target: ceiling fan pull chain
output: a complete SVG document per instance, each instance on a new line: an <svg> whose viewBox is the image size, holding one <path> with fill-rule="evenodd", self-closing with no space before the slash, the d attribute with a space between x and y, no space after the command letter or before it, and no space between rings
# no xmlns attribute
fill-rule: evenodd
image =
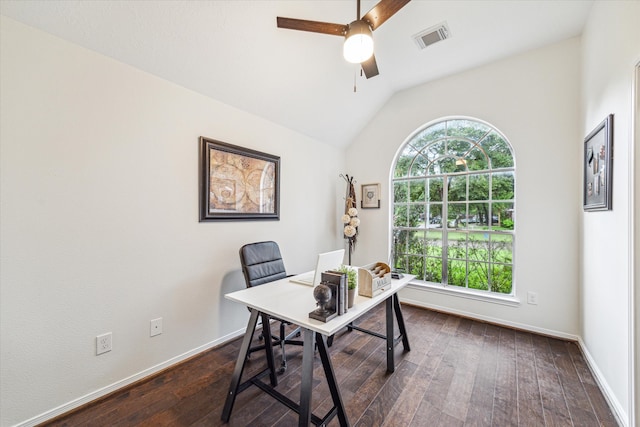
<svg viewBox="0 0 640 427"><path fill-rule="evenodd" d="M358 92L357 91L357 71L354 71L354 87L353 85L354 93Z"/></svg>

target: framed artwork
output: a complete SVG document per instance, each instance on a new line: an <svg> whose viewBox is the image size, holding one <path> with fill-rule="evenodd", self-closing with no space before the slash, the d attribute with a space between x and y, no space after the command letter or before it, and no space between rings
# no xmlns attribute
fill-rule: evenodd
<svg viewBox="0 0 640 427"><path fill-rule="evenodd" d="M241 220L279 220L279 201L280 157L229 144L204 137L200 137L199 205L200 221Z"/></svg>
<svg viewBox="0 0 640 427"><path fill-rule="evenodd" d="M611 114L603 121L585 138L584 145L584 156L583 207L584 211L591 211L612 210L612 178L613 154L612 150L613 138L613 115Z"/></svg>
<svg viewBox="0 0 640 427"><path fill-rule="evenodd" d="M365 209L370 208L380 208L380 183L374 184L362 184L361 189L362 194L361 197L361 208Z"/></svg>

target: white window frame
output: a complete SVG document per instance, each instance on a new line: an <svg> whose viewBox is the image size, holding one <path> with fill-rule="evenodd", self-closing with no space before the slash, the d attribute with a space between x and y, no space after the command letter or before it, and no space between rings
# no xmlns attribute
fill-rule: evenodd
<svg viewBox="0 0 640 427"><path fill-rule="evenodd" d="M469 189L467 185L466 198L461 203L467 207L465 211L468 215L470 203L485 203L490 204L505 202L498 199L494 201L492 191L492 181L494 174L505 173L512 173L514 181L513 198L508 202L513 203L514 213L516 205L515 183L516 175L516 167L513 146L500 130L491 124L473 117L452 116L438 119L430 122L422 126L409 136L400 146L397 151L391 166L389 182L390 204L390 240L390 262L395 265L395 252L394 231L404 228L396 226L394 222L395 206L395 188L394 183L398 181L409 181L414 177L416 180L441 177L445 183L448 176L465 176L468 184L470 175L484 174L489 176L488 190L489 194L487 200L469 200ZM426 169L423 175L412 177L408 171L407 176L400 178L395 178L395 173L400 157L404 152L406 147L422 133L442 123L446 124L453 121L471 121L490 129L483 138L478 139L475 143L481 142L489 133L494 132L504 141L510 151L512 166L506 167L494 168L489 158L487 169L480 171L471 171L467 168L462 172L455 173L431 174ZM520 301L516 298L515 257L516 229L515 224L513 230L505 232L501 230L487 230L488 235L510 234L512 239L511 256L511 293L504 293L488 290L477 290L469 287L465 277L465 287L447 284L447 264L449 260L446 250L442 250L442 282L431 282L423 280L415 280L410 287L427 288L439 293L452 294L472 299L499 303L509 305L517 305ZM442 247L446 248L448 236L452 231L447 228L448 217L447 212L448 196L446 186L443 186L442 209L441 215L442 227ZM490 211L488 219L490 226L493 220L493 212ZM407 209L411 204L411 195L407 194ZM429 258L426 253L422 254L425 264ZM489 269L494 262L490 260L486 262ZM469 260L468 253L464 258L468 266ZM406 227L406 230L417 230L412 227ZM448 150L443 157L450 157ZM424 201L427 206L432 202ZM418 157L417 153L413 161ZM466 230L467 236L470 230Z"/></svg>

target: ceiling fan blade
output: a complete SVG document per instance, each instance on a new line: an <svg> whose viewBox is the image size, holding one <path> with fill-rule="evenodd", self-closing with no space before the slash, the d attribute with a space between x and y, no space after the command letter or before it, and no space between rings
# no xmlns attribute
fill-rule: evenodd
<svg viewBox="0 0 640 427"><path fill-rule="evenodd" d="M411 0L382 0L363 16L362 19L368 23L372 30L376 29L397 12Z"/></svg>
<svg viewBox="0 0 640 427"><path fill-rule="evenodd" d="M369 59L361 63L361 66L367 79L377 76L379 73L377 65L375 58L375 55L372 55Z"/></svg>
<svg viewBox="0 0 640 427"><path fill-rule="evenodd" d="M317 21L313 21L290 18L277 17L277 27L281 28L304 31L327 34L331 35L344 36L348 28L347 25L328 23Z"/></svg>

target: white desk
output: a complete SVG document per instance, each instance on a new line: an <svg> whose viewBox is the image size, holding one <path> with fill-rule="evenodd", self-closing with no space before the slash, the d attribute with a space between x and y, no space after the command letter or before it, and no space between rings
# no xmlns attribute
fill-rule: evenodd
<svg viewBox="0 0 640 427"><path fill-rule="evenodd" d="M409 343L398 299L397 292L408 284L416 276L405 274L402 279L394 280L384 292L372 298L356 295L353 307L344 314L336 317L326 323L309 318L309 313L317 307L312 287L294 283L284 279L226 294L226 298L245 305L251 309L251 314L237 361L222 415L222 421L229 421L236 394L253 384L270 394L281 402L299 413L299 426L322 425L337 415L341 426L349 426L329 356L325 336L331 336L346 326L387 340L387 372L393 372L395 368L393 348L401 341L406 352L410 350ZM304 337L300 402L298 405L275 390L277 383L274 366L269 323L270 316L286 320L302 328ZM270 377L271 387L260 380L264 372L240 384L248 351L259 316L262 316L263 330L266 346L265 351ZM313 415L310 408L313 373L314 341L317 346L334 404L334 408L322 418ZM386 301L386 336L353 326L352 322L383 301ZM399 338L394 338L394 311L400 334Z"/></svg>

